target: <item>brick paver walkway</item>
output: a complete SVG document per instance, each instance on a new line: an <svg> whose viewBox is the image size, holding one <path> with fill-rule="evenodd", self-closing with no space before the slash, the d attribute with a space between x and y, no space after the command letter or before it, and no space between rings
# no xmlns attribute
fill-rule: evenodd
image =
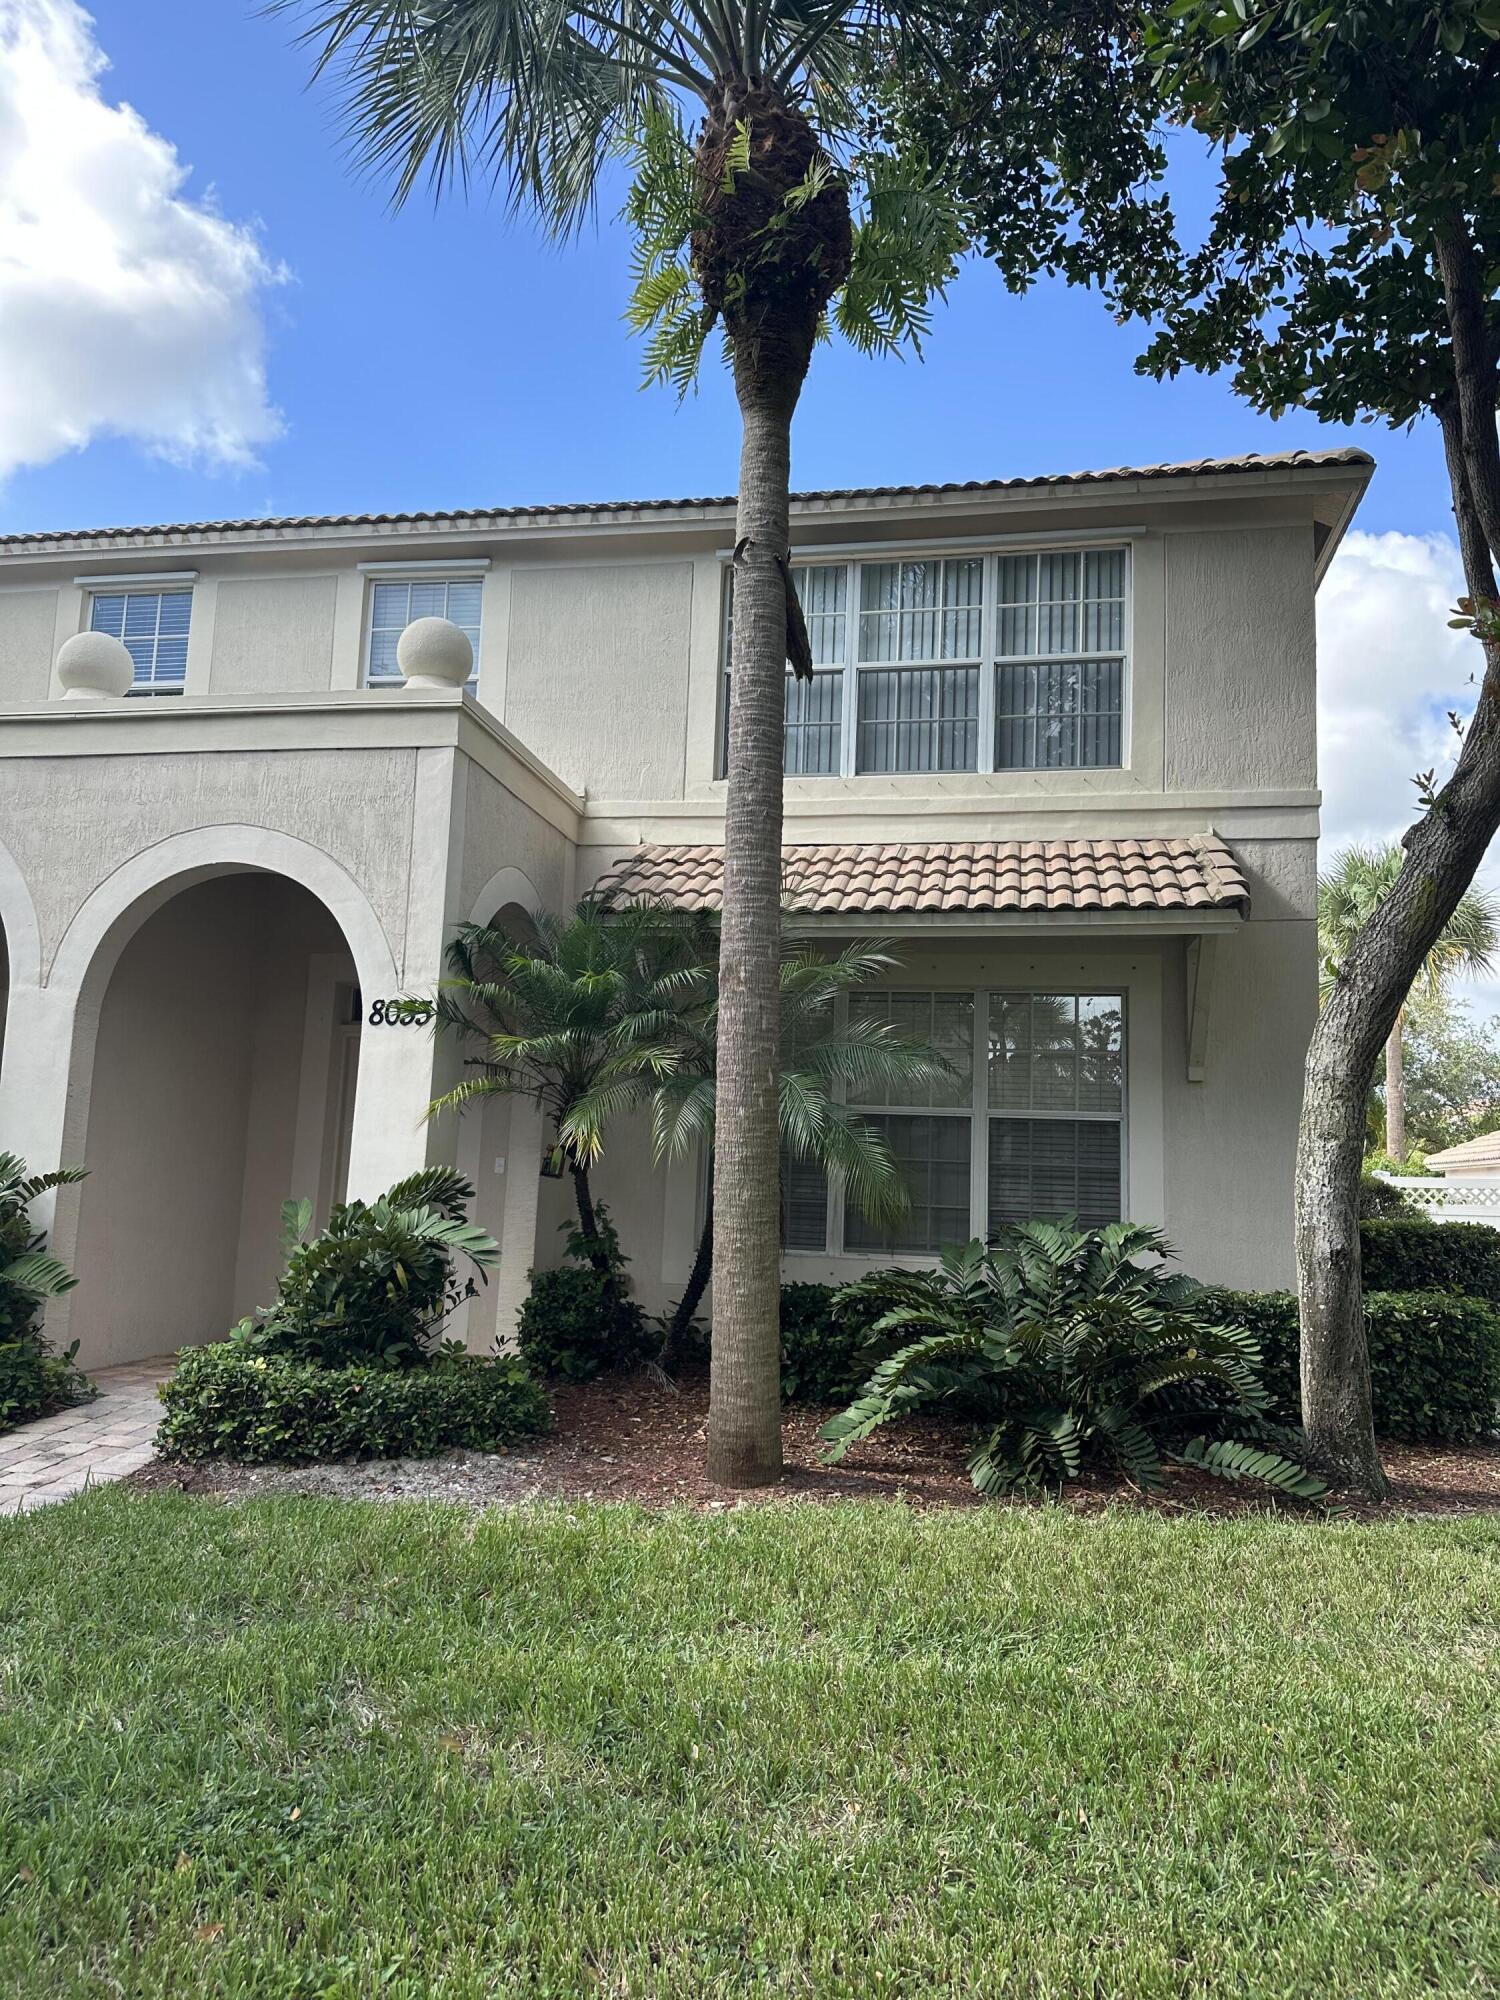
<svg viewBox="0 0 1500 2000"><path fill-rule="evenodd" d="M14 1513L70 1497L86 1485L120 1479L148 1462L152 1455L152 1440L162 1413L155 1389L172 1372L172 1357L162 1356L94 1371L93 1378L101 1393L95 1400L0 1435L0 1513Z"/></svg>

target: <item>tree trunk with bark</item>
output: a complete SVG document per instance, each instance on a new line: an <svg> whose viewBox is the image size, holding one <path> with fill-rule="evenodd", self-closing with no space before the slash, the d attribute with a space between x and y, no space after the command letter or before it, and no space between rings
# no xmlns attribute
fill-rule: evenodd
<svg viewBox="0 0 1500 2000"><path fill-rule="evenodd" d="M1387 1038L1385 1049L1385 1151L1392 1160L1405 1161L1407 1152L1406 1109L1404 1085L1403 1009L1398 1011L1395 1024Z"/></svg>
<svg viewBox="0 0 1500 2000"><path fill-rule="evenodd" d="M662 1360L668 1367L676 1357L700 1306L712 1274L714 1253L713 1196L710 1188L706 1215L686 1288L673 1312L663 1337Z"/></svg>
<svg viewBox="0 0 1500 2000"><path fill-rule="evenodd" d="M1500 823L1500 630L1493 553L1500 545L1500 450L1496 430L1497 355L1487 324L1487 303L1471 241L1459 218L1437 236L1437 255L1452 340L1454 391L1438 405L1465 577L1485 662L1479 695L1453 774L1403 841L1405 857L1399 878L1346 955L1309 1047L1296 1180L1296 1238L1302 1325L1301 1378L1303 1420L1312 1457L1340 1483L1377 1498L1388 1490L1374 1439L1362 1302L1357 1202L1367 1084L1422 965L1467 890Z"/></svg>
<svg viewBox="0 0 1500 2000"><path fill-rule="evenodd" d="M724 884L720 948L714 1191L716 1292L708 1433L708 1475L721 1483L746 1487L775 1481L782 1469L779 1379L779 1189L780 913L785 677L790 627L789 506L791 425L823 310L847 272L852 238L847 193L835 179L807 201L787 202L822 156L806 117L763 86L740 80L706 120L698 150L703 226L695 233L692 253L706 303L723 321L731 346L742 439L733 577L734 615L724 839ZM749 129L749 168L725 168L739 130Z"/></svg>
<svg viewBox="0 0 1500 2000"><path fill-rule="evenodd" d="M573 1162L569 1168L580 1225L579 1234L585 1245L589 1263L604 1281L606 1289L612 1296L614 1289L614 1273L600 1233L590 1184L588 1167Z"/></svg>

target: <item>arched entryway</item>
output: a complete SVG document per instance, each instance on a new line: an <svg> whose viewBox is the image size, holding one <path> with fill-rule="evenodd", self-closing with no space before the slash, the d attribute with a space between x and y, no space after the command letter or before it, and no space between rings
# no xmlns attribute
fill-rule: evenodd
<svg viewBox="0 0 1500 2000"><path fill-rule="evenodd" d="M85 1365L105 1365L222 1337L235 1319L272 1298L281 1260L281 1203L308 1195L321 1216L346 1191L356 1104L363 988L395 989L389 952L368 904L343 874L304 844L233 829L210 860L205 836L189 836L182 851L137 857L79 911L53 967L53 985L73 999L74 1020L63 1155L88 1167L88 1179L59 1202L55 1241L80 1284L61 1304Z"/></svg>

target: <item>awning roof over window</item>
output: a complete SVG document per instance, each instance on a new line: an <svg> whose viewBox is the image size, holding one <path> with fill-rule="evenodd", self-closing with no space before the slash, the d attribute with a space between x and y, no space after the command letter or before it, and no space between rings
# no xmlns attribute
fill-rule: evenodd
<svg viewBox="0 0 1500 2000"><path fill-rule="evenodd" d="M795 845L782 848L784 906L800 915L996 914L1101 911L1215 911L1243 913L1248 906L1248 888L1230 849L1211 832L1178 837L851 845ZM596 884L596 893L625 901L660 899L683 909L717 909L722 897L722 849L704 845L646 845L612 863Z"/></svg>

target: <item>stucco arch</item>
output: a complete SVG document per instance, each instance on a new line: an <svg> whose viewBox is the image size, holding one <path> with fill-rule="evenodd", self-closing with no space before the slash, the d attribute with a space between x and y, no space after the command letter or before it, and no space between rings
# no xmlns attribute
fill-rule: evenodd
<svg viewBox="0 0 1500 2000"><path fill-rule="evenodd" d="M364 992L399 991L396 959L371 903L346 870L323 850L303 840L272 829L232 824L199 828L173 835L132 856L92 892L71 920L56 953L46 983L56 991L96 1005L123 948L147 917L182 889L218 874L253 871L282 875L302 885L328 908L347 940Z"/></svg>
<svg viewBox="0 0 1500 2000"><path fill-rule="evenodd" d="M10 986L36 986L41 976L41 937L34 902L24 875L14 857L6 847L0 844L0 924L3 928L9 963Z"/></svg>
<svg viewBox="0 0 1500 2000"><path fill-rule="evenodd" d="M520 906L530 917L535 917L543 907L543 899L531 879L521 870L508 866L496 871L474 902L468 920L476 924L489 924L499 911L510 905Z"/></svg>
<svg viewBox="0 0 1500 2000"><path fill-rule="evenodd" d="M57 949L41 999L55 1035L47 1072L63 1095L55 1114L56 1156L93 1166L98 1148L92 1120L105 1080L99 1076L102 1033L116 974L144 927L183 894L217 881L271 880L297 890L308 906L319 905L346 949L341 954L360 991L381 995L399 991L395 955L369 899L345 869L319 848L293 836L263 828L233 824L193 829L169 837L131 856L97 887L74 914ZM99 1200L103 1182L59 1191L53 1219L53 1244L61 1258L80 1269L90 1262L79 1233L84 1208ZM74 1309L82 1293L70 1293L57 1302L53 1316L61 1338L86 1328ZM225 1060L230 1070L247 1043L226 1044ZM291 1065L304 1056L300 1039L285 1044ZM174 992L191 996L194 987L179 971ZM356 1121L360 1118L362 1087L354 1099ZM301 1185L284 1193L315 1193ZM297 1151L304 1150L299 1121ZM247 934L259 949L258 933Z"/></svg>

